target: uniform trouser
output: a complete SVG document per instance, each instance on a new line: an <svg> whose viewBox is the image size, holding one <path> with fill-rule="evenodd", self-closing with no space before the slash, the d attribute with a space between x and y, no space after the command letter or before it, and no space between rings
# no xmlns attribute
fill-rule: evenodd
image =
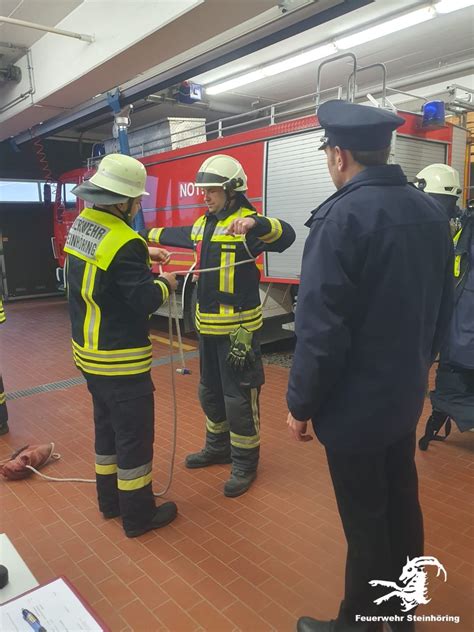
<svg viewBox="0 0 474 632"><path fill-rule="evenodd" d="M124 530L133 530L147 525L155 514L155 504L152 489L152 470L154 431L154 388L150 373L135 376L117 377L117 378L85 374L87 385L93 400L95 431L96 478L99 508L103 513L121 513Z"/></svg>
<svg viewBox="0 0 474 632"><path fill-rule="evenodd" d="M4 390L2 375L0 373L0 423L6 423L8 420L8 412L6 402L6 394Z"/></svg>
<svg viewBox="0 0 474 632"><path fill-rule="evenodd" d="M401 601L395 596L383 605L373 604L374 600L390 592L391 588L373 587L368 584L372 580L386 580L400 583L399 578L407 561L407 556L411 559L423 555L424 538L422 513L418 498L418 482L415 460L416 437L415 431L398 442L374 454L350 454L326 451L337 502L348 546L345 577L345 593L340 615L341 621L353 622L356 614L366 615L401 614Z"/></svg>
<svg viewBox="0 0 474 632"><path fill-rule="evenodd" d="M252 345L255 355L255 363L251 368L240 371L233 370L227 362L230 345L229 336L200 336L199 346L201 379L199 387L199 396L202 408L206 416L206 449L211 452L224 454L231 453L233 468L243 472L254 472L257 468L259 457L260 433L259 400L260 389L264 382L264 376L258 332L253 335Z"/></svg>

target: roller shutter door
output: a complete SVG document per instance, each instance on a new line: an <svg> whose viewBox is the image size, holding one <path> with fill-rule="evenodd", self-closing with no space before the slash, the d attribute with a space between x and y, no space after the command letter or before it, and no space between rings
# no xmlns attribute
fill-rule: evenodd
<svg viewBox="0 0 474 632"><path fill-rule="evenodd" d="M309 229L303 225L310 217L310 212L334 192L335 188L328 171L325 152L318 151L319 141L322 135L322 129L292 136L270 140L266 146L267 165L264 189L265 195L265 204L264 211L268 216L284 219L292 225L296 232L296 242L284 253L267 253L265 270L268 277L296 279L299 277L304 244Z"/></svg>
<svg viewBox="0 0 474 632"><path fill-rule="evenodd" d="M409 137L403 136L397 136L395 147L395 162L401 166L405 174L410 182L414 182L416 177L417 173L427 166L434 163L446 163L446 144Z"/></svg>

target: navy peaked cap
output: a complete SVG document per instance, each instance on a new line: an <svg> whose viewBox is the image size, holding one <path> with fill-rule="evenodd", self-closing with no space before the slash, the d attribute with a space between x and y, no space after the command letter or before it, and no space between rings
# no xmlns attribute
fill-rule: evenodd
<svg viewBox="0 0 474 632"><path fill-rule="evenodd" d="M392 132L404 123L404 119L385 109L370 106L355 104L340 100L331 100L324 103L318 108L317 115L320 125L325 129L325 136L322 140L321 150L328 145L332 147L338 146L342 149L365 151L379 150L389 146L391 142Z"/></svg>

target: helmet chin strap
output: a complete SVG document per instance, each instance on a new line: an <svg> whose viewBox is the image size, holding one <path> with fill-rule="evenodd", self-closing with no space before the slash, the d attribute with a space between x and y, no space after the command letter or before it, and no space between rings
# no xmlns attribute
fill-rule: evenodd
<svg viewBox="0 0 474 632"><path fill-rule="evenodd" d="M132 223L131 215L133 204L133 198L129 198L127 202L127 208L125 212L120 209L118 204L113 207L120 213L120 214L126 222L127 224L131 225Z"/></svg>
<svg viewBox="0 0 474 632"><path fill-rule="evenodd" d="M224 206L222 209L223 212L226 212L229 208L232 203L235 199L236 195L230 195L234 192L233 191L232 189L224 189L225 191L226 197L226 201Z"/></svg>

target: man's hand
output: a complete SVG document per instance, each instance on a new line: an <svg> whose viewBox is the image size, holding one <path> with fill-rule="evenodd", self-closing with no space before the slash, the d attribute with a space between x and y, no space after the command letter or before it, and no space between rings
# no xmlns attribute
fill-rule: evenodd
<svg viewBox="0 0 474 632"><path fill-rule="evenodd" d="M178 286L178 282L174 273L162 272L159 277L164 279L168 282L170 286L172 291L176 291L176 290Z"/></svg>
<svg viewBox="0 0 474 632"><path fill-rule="evenodd" d="M151 261L163 265L169 263L171 257L170 253L166 250L161 248L153 247L149 246L148 248Z"/></svg>
<svg viewBox="0 0 474 632"><path fill-rule="evenodd" d="M306 434L307 430L307 421L299 421L294 418L290 412L287 419L287 423L290 434L296 441L301 441L305 442L310 441L314 438L310 435Z"/></svg>
<svg viewBox="0 0 474 632"><path fill-rule="evenodd" d="M256 223L255 219L250 217L248 218L239 218L232 221L226 232L227 234L238 235L244 235L248 233L251 229L255 227Z"/></svg>

